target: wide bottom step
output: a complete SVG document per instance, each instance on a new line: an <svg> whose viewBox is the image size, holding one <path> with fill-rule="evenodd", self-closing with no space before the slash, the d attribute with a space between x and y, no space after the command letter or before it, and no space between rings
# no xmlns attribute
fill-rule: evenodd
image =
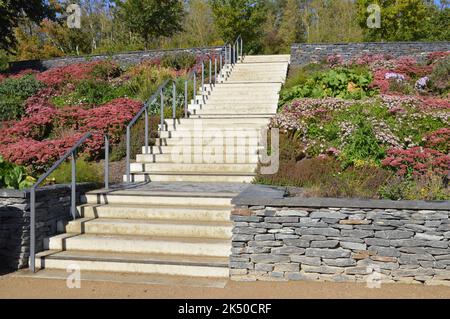
<svg viewBox="0 0 450 319"><path fill-rule="evenodd" d="M38 268L45 269L80 269L82 272L87 271L100 271L141 274L162 274L176 276L211 277L218 277L223 278L228 277L229 273L228 268L228 258L191 256L183 255L147 254L137 254L117 253L97 251L46 251L36 255L36 264Z"/></svg>

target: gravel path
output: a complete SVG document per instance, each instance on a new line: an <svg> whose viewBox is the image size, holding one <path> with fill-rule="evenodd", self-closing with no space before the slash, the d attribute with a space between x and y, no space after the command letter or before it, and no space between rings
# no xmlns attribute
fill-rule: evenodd
<svg viewBox="0 0 450 319"><path fill-rule="evenodd" d="M7 275L0 278L0 298L141 298L162 298L166 299L175 298L236 298L240 299L253 298L386 298L390 299L403 298L450 298L450 287L442 286L428 286L401 284L386 284L377 289L369 289L364 284L315 282L228 282L225 288L213 288L182 286L174 285L131 284L107 282L95 282L83 281L80 289L67 289L65 280L14 277Z"/></svg>

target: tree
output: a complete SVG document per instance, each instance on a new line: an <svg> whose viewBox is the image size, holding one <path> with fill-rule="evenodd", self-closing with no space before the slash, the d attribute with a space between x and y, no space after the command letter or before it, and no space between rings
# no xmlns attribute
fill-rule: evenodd
<svg viewBox="0 0 450 319"><path fill-rule="evenodd" d="M368 41L416 41L426 39L428 31L426 30L426 26L430 26L429 22L432 18L432 9L436 5L420 0L357 0L359 24L363 30L364 39ZM370 14L366 10L370 4L379 4L381 11L381 28L369 28L367 25L367 20Z"/></svg>
<svg viewBox="0 0 450 319"><path fill-rule="evenodd" d="M281 40L282 46L285 51L288 51L293 43L299 42L304 40L305 33L302 21L301 8L298 0L288 0L284 8L280 26L279 31L279 36Z"/></svg>
<svg viewBox="0 0 450 319"><path fill-rule="evenodd" d="M151 40L158 40L162 37L169 37L182 30L182 23L184 15L184 9L182 1L178 0L127 0L124 2L119 2L119 15L131 31L137 33L144 39L145 49L148 49Z"/></svg>
<svg viewBox="0 0 450 319"><path fill-rule="evenodd" d="M211 5L218 31L222 38L225 42L232 43L240 34L242 37L247 50L255 52L261 51L262 47L261 42L263 34L263 26L266 19L266 7L264 1L248 0L211 0Z"/></svg>
<svg viewBox="0 0 450 319"><path fill-rule="evenodd" d="M362 32L357 20L357 9L353 0L314 0L310 1L304 1L302 12L303 12L303 17L307 32L307 42L312 43L325 43L348 42L357 42L362 40Z"/></svg>
<svg viewBox="0 0 450 319"><path fill-rule="evenodd" d="M45 0L0 0L0 49L3 49L9 52L16 46L17 40L15 36L14 29L19 25L20 21L26 18L37 23L46 17L54 18L54 12Z"/></svg>

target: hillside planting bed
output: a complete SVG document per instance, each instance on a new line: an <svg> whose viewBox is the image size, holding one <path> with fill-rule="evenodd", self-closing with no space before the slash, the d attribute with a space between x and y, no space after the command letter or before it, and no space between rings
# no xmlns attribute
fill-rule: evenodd
<svg viewBox="0 0 450 319"><path fill-rule="evenodd" d="M123 67L111 61L98 61L74 64L54 68L41 72L29 69L15 74L0 74L0 188L25 188L31 186L34 181L87 132L93 132L93 136L79 150L79 181L102 181L102 166L98 161L103 158L104 150L103 134L108 133L112 145L111 154L111 161L121 161L125 154L125 144L124 135L126 126L147 100L166 79L177 79L177 88L180 101L185 98L180 94L184 91L184 76L189 72L207 56L183 52L148 60L136 65ZM132 151L135 153L143 143L143 121L138 121L132 131ZM46 183L62 183L70 181L70 165L63 165ZM155 132L159 110L158 105L150 106L151 113L151 130ZM166 104L171 105L171 90L166 90ZM166 106L167 116L172 114L171 108ZM119 176L123 173L112 172L112 175ZM177 115L183 112L179 109Z"/></svg>
<svg viewBox="0 0 450 319"><path fill-rule="evenodd" d="M382 54L361 56L346 62L339 56L333 55L322 62L291 68L287 81L281 92L279 112L270 125L281 130L280 151L280 169L276 175L259 175L256 182L264 184L300 187L302 196L311 197L351 197L377 199L408 200L450 200L450 192L448 186L450 134L449 122L450 108L450 52L435 52L420 60L407 56L395 58Z"/></svg>

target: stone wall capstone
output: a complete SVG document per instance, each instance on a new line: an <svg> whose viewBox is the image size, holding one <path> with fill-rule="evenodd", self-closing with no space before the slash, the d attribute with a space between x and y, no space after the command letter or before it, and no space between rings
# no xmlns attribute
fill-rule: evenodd
<svg viewBox="0 0 450 319"><path fill-rule="evenodd" d="M30 194L28 190L22 191L14 190L0 189L0 270L12 270L27 267L29 255L30 235ZM66 223L71 220L70 210L71 194L71 189L69 185L53 185L39 188L36 193L36 248L37 252L42 251L45 238L52 236L63 231ZM87 183L77 185L77 202L81 203L80 196L86 192L96 188L95 184Z"/></svg>
<svg viewBox="0 0 450 319"><path fill-rule="evenodd" d="M90 61L100 61L110 59L122 66L132 65L140 63L145 60L160 58L167 54L182 52L188 52L199 55L217 54L222 51L223 47L202 47L198 48L173 49L169 50L154 50L119 53L108 55L107 54L79 56L70 56L45 60L32 60L11 62L9 70L11 72L18 72L22 70L28 69L45 70L57 67Z"/></svg>
<svg viewBox="0 0 450 319"><path fill-rule="evenodd" d="M344 61L348 61L353 58L366 54L387 54L396 57L410 55L419 58L425 58L430 52L445 51L450 51L450 42L446 41L440 42L374 42L325 44L309 44L303 43L293 44L291 48L291 65L302 65L310 63L324 61L329 55L340 55Z"/></svg>
<svg viewBox="0 0 450 319"><path fill-rule="evenodd" d="M256 205L257 199L250 205L244 204L249 198L235 201L231 217L233 225L232 248L230 259L230 275L232 280L310 280L344 282L371 282L375 279L382 283L390 283L399 282L406 283L450 285L450 202L422 202L420 206L428 204L429 209L411 208L411 202L392 202L392 208L376 208L376 206L386 206L389 202L384 200L381 205L375 201L359 201L357 205L352 205L352 200L310 200L306 199L301 207L302 198L272 200L277 205L269 205L270 197L260 201L262 205ZM346 201L348 206L339 205ZM324 206L320 207L319 202L323 202ZM364 208L363 202L369 203Z"/></svg>

